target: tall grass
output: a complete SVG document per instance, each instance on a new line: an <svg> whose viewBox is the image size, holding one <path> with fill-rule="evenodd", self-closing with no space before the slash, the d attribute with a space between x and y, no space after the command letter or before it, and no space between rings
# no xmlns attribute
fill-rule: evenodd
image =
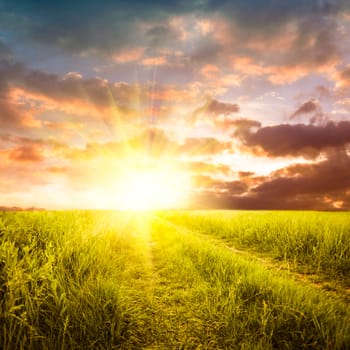
<svg viewBox="0 0 350 350"><path fill-rule="evenodd" d="M192 212L170 212L163 214L167 219L177 224L182 225L199 232L220 238L237 247L246 248L269 253L275 258L280 260L285 259L306 265L315 272L324 273L334 278L347 279L350 283L350 213L303 212L285 211L281 212L273 211L251 212L239 211L194 211Z"/></svg>
<svg viewBox="0 0 350 350"><path fill-rule="evenodd" d="M125 268L134 252L134 244L129 233L131 222L122 218L104 214L97 215L90 212L75 212L49 213L22 213L0 214L0 233L1 237L0 254L0 346L3 350L22 349L110 349L120 343L126 330L123 321L127 309L124 304L120 289Z"/></svg>
<svg viewBox="0 0 350 350"><path fill-rule="evenodd" d="M332 298L309 286L297 283L281 272L273 272L210 241L164 219L170 213L153 215L109 212L70 211L35 213L0 213L0 348L5 350L22 349L36 350L89 349L301 349L350 349L350 312L346 303ZM178 219L182 224L191 218L181 214Z"/></svg>
<svg viewBox="0 0 350 350"><path fill-rule="evenodd" d="M158 221L154 226L154 238L157 243L159 258L162 263L161 276L169 281L173 281L173 288L167 294L173 296L167 304L179 310L186 309L186 322L182 321L182 337L190 339L193 349L204 344L203 348L212 349L348 349L350 345L350 313L346 304L330 299L314 288L296 283L282 273L273 273L262 266L234 254L223 248L190 233L186 233L179 227L171 225L164 221ZM173 346L163 348L175 348L177 336L173 336Z"/></svg>

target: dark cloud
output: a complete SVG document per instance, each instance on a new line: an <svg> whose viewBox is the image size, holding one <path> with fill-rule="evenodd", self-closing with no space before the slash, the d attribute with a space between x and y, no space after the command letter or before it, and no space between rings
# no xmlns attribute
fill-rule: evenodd
<svg viewBox="0 0 350 350"><path fill-rule="evenodd" d="M350 209L350 157L345 151L338 151L328 155L327 159L316 163L306 164L296 164L282 169L268 176L257 178L255 184L251 184L242 177L240 181L225 182L206 176L200 176L195 178L197 184L201 190L197 192L193 199L193 206L200 208L253 209L291 209L334 210L341 209L346 210Z"/></svg>
<svg viewBox="0 0 350 350"><path fill-rule="evenodd" d="M241 178L245 178L254 176L255 173L254 172L244 171L240 171L239 173L238 171L238 176Z"/></svg>
<svg viewBox="0 0 350 350"><path fill-rule="evenodd" d="M222 116L227 117L240 111L240 108L238 104L221 102L215 99L209 99L205 104L194 111L192 116L191 121L194 122L202 116L206 116L211 118L214 123L218 122L219 124L224 122L224 119L217 118Z"/></svg>
<svg viewBox="0 0 350 350"><path fill-rule="evenodd" d="M117 84L113 84L101 78L93 78L83 79L80 75L72 73L62 77L57 75L39 71L27 70L18 83L18 85L32 92L44 95L56 101L69 101L80 100L98 107L108 107L113 106L118 107L124 107L124 112L127 112L126 105L130 96L125 96L133 92L137 92L137 87L132 87L125 83Z"/></svg>
<svg viewBox="0 0 350 350"><path fill-rule="evenodd" d="M296 204L303 199L309 201L313 208L318 208L320 209L331 206L329 203L343 201L348 208L350 206L349 197L346 193L350 190L350 157L344 152L335 152L325 160L317 163L294 166L286 169L287 176L279 176L267 180L254 188L251 192L258 198L271 198L282 203L292 200ZM321 202L317 201L322 198ZM329 198L334 200L326 199Z"/></svg>
<svg viewBox="0 0 350 350"><path fill-rule="evenodd" d="M204 110L203 112L213 115L225 115L225 116L230 114L239 112L240 110L239 106L237 104L220 102L214 99L210 101L207 104L201 108L205 109Z"/></svg>
<svg viewBox="0 0 350 350"><path fill-rule="evenodd" d="M346 34L342 31L338 21L337 15L340 8L334 6L332 12L318 7L316 0L313 7L310 1L243 1L231 2L227 1L222 3L217 13L221 21L217 19L213 36L217 38L222 47L216 50L216 58L209 53L206 58L207 62L214 63L221 59L221 64L233 63L234 69L238 72L245 75L254 74L262 75L275 84L281 84L295 81L311 72L321 74L330 74L329 66L341 62L341 44L346 38ZM250 65L244 64L240 66L234 65L235 59L241 57L249 58ZM225 25L218 25L222 21ZM323 16L325 11L328 16ZM208 47L213 46L209 42ZM202 51L206 52L203 46Z"/></svg>
<svg viewBox="0 0 350 350"><path fill-rule="evenodd" d="M193 64L197 65L215 62L219 60L223 53L224 47L214 39L205 37L207 38L202 40L198 40L198 41L193 49L193 51L190 56L190 60Z"/></svg>
<svg viewBox="0 0 350 350"><path fill-rule="evenodd" d="M257 121L249 119L243 118L236 119L229 116L222 118L220 117L213 120L215 126L219 129L226 132L232 132L233 128L235 130L233 134L234 135L239 135L247 133L251 132L250 131L260 127L261 123Z"/></svg>
<svg viewBox="0 0 350 350"><path fill-rule="evenodd" d="M36 40L50 46L59 46L73 51L82 52L90 50L114 51L118 48L127 46L130 41L138 42L140 35L137 25L140 21L159 21L173 15L186 13L196 7L184 1L154 1L150 2L136 1L107 0L102 2L93 0L87 1L79 0L72 2L64 1L50 2L38 0L20 0L15 2L8 0L2 0L0 4L2 11L2 19L6 19L7 28L16 28L16 33L23 38Z"/></svg>
<svg viewBox="0 0 350 350"><path fill-rule="evenodd" d="M290 118L292 119L300 115L312 113L317 111L319 108L318 102L314 100L311 100L304 103L292 114Z"/></svg>
<svg viewBox="0 0 350 350"><path fill-rule="evenodd" d="M193 180L197 188L202 188L202 191L207 192L211 192L217 194L221 194L225 193L231 195L229 196L245 193L248 189L247 184L241 181L228 181L218 180L208 176L201 175L193 176Z"/></svg>
<svg viewBox="0 0 350 350"><path fill-rule="evenodd" d="M167 45L172 44L181 39L182 32L181 34L180 28L177 28L173 26L171 26L167 23L162 23L164 24L156 24L146 31L146 37L148 37L150 41L149 44L151 47L155 47L164 45L166 43Z"/></svg>
<svg viewBox="0 0 350 350"><path fill-rule="evenodd" d="M341 35L338 31L336 21L330 20L326 21L321 18L309 18L299 21L299 26L297 36L292 45L288 51L288 55L283 56L284 63L292 66L296 63L301 63L309 67L319 67L327 64L339 58L339 48L337 40Z"/></svg>
<svg viewBox="0 0 350 350"><path fill-rule="evenodd" d="M150 2L135 0L131 1L111 0L100 1L92 0L85 1L79 0L72 2L65 1L49 2L42 0L1 0L0 7L2 14L1 19L8 29L15 29L17 35L39 41L46 44L60 46L75 51L101 50L112 51L127 45L130 41L139 42L143 39L137 26L138 22L160 22L170 17L195 13L205 16L214 13L218 13L226 17L230 22L237 23L246 37L263 30L264 35L272 36L292 20L309 15L318 15L337 13L342 6L324 5L331 2L324 1L322 7L318 0L310 1L281 1L275 0L263 1L206 1L200 2L179 0L171 1L163 1L159 0ZM158 25L148 31L154 37L151 41L155 43L163 42L167 38L177 38L175 32Z"/></svg>
<svg viewBox="0 0 350 350"><path fill-rule="evenodd" d="M0 41L0 126L8 126L17 125L21 124L21 117L20 113L17 108L10 103L8 94L11 82L13 78L18 76L22 70L23 66L15 62L11 51L7 45Z"/></svg>
<svg viewBox="0 0 350 350"><path fill-rule="evenodd" d="M230 124L236 128L238 133L254 128L258 128L262 125L261 124L259 121L243 118L239 119L236 119L231 121Z"/></svg>
<svg viewBox="0 0 350 350"><path fill-rule="evenodd" d="M320 105L318 101L313 99L302 104L289 118L290 120L305 116L305 115L309 116L309 123L312 124L317 124L319 125L326 122L329 122L329 118L324 114ZM322 94L322 91L319 91L320 94Z"/></svg>
<svg viewBox="0 0 350 350"><path fill-rule="evenodd" d="M330 148L341 148L350 142L350 122L343 121L338 123L330 122L324 125L320 126L300 124L292 125L286 124L259 128L256 132L243 130L235 134L241 139L243 145L253 150L253 152L262 153L270 157L287 156L299 156L314 157Z"/></svg>

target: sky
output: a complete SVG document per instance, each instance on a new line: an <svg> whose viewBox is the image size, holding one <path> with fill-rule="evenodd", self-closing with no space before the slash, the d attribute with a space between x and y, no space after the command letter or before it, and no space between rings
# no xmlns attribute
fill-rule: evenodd
<svg viewBox="0 0 350 350"><path fill-rule="evenodd" d="M350 210L350 2L346 0L193 0L154 1L86 0L49 2L41 0L0 0L0 206L39 207L50 209L101 208L122 208L124 203L142 203L143 197L153 197L153 206L200 208Z"/></svg>

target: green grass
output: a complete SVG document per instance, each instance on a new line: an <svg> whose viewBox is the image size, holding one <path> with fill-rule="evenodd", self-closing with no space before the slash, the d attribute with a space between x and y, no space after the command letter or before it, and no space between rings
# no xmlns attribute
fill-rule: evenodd
<svg viewBox="0 0 350 350"><path fill-rule="evenodd" d="M318 217L313 213L271 212L267 213L237 212L166 212L153 214L79 211L19 213L0 213L0 348L5 350L30 349L303 349L350 349L350 312L348 303L317 288L311 284L295 282L286 271L271 270L263 264L233 252L203 233L234 242L250 249L263 249L262 232L255 241L245 231L265 232L279 242L288 227L291 242L306 239L308 234L316 228L316 248L325 246L325 238L335 234L343 245L341 250L335 250L332 259L341 259L341 263L330 262L323 271L333 274L344 271L344 252L348 252L349 242L346 238L347 214L323 214ZM236 242L234 227L242 228ZM327 235L320 229L320 222L325 224ZM276 252L267 242L266 251ZM291 258L302 256L299 249ZM334 271L329 266L338 266Z"/></svg>
<svg viewBox="0 0 350 350"><path fill-rule="evenodd" d="M175 223L196 231L219 238L238 248L266 253L278 260L285 260L308 267L308 272L320 273L327 276L341 280L350 285L350 212L311 212L289 211L210 211L197 211L193 212L169 212L162 215Z"/></svg>

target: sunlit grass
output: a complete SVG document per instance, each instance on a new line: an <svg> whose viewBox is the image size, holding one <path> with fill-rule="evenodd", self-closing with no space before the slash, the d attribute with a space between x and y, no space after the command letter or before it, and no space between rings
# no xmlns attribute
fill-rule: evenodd
<svg viewBox="0 0 350 350"><path fill-rule="evenodd" d="M346 212L312 212L290 211L198 211L184 212L167 212L163 214L167 219L179 225L185 226L190 229L222 239L229 244L239 248L262 252L266 253L279 260L285 260L297 264L301 264L311 272L322 273L334 278L350 283L350 214Z"/></svg>
<svg viewBox="0 0 350 350"><path fill-rule="evenodd" d="M0 213L0 348L5 350L22 349L224 349L344 349L350 348L350 312L347 303L308 284L297 283L282 271L273 271L246 257L238 255L200 234L206 228L219 235L221 222L224 233L235 222L237 213L180 213L123 212L103 211L72 211L67 212L19 213ZM280 227L281 232L290 224L290 235L295 228L307 227L307 212L302 226L294 223L289 213L270 214L271 224L270 229ZM255 230L259 231L259 220L267 220L263 213L242 213L243 234L249 227L247 217L254 223ZM340 216L337 228L345 227L346 219ZM192 216L194 232L183 227L190 226ZM218 221L211 225L215 215ZM199 225L201 220L208 224Z"/></svg>

